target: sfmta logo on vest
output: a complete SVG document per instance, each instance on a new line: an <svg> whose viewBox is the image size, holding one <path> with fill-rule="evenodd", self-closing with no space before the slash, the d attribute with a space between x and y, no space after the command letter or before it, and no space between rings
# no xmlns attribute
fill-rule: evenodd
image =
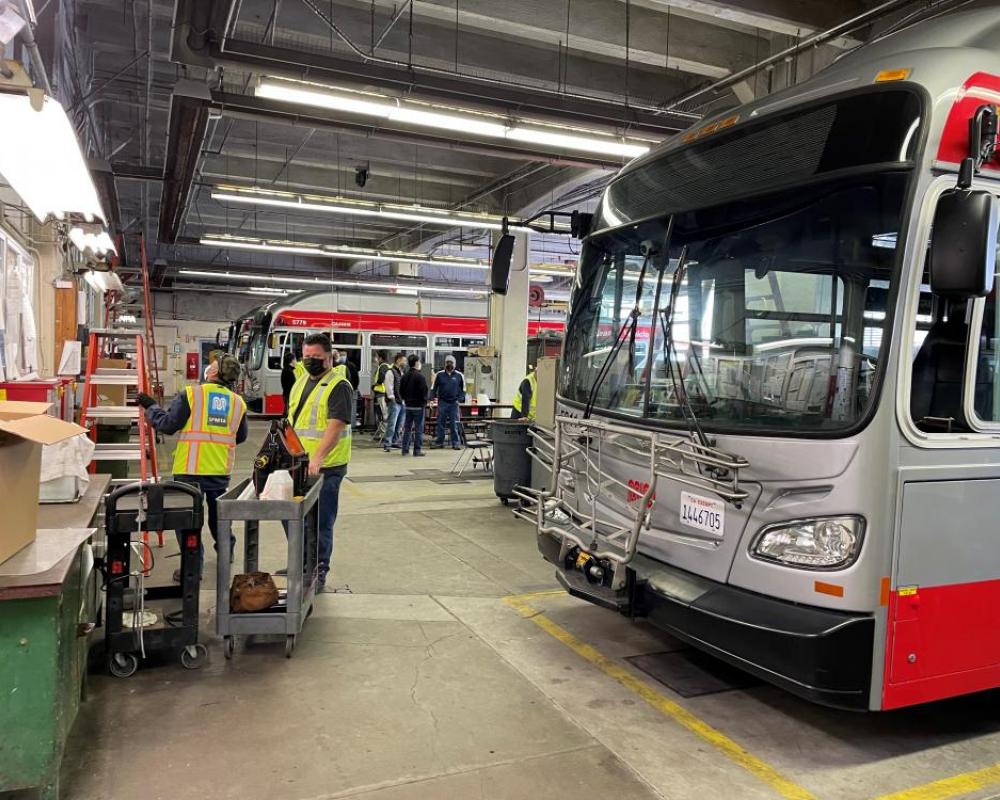
<svg viewBox="0 0 1000 800"><path fill-rule="evenodd" d="M224 426L228 424L228 420L230 408L230 397L224 393L210 392L208 399L208 415L207 422L211 425L220 425Z"/></svg>

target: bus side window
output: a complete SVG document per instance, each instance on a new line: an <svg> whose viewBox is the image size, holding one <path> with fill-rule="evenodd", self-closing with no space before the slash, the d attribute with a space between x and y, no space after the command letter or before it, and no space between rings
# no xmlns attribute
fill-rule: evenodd
<svg viewBox="0 0 1000 800"><path fill-rule="evenodd" d="M272 333L269 338L267 357L267 365L269 370L281 370L282 355L287 337L287 335L282 333Z"/></svg>
<svg viewBox="0 0 1000 800"><path fill-rule="evenodd" d="M976 372L973 380L974 394L973 406L976 418L985 423L1000 422L1000 371L998 367L1000 324L1000 307L997 302L997 294L1000 287L1000 276L995 276L992 291L985 299L981 326L977 332L979 348L975 368Z"/></svg>

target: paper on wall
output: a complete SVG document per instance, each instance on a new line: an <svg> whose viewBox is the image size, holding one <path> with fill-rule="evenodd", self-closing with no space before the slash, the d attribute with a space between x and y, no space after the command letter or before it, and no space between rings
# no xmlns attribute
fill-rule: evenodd
<svg viewBox="0 0 1000 800"><path fill-rule="evenodd" d="M80 374L82 367L82 347L81 342L74 340L64 341L57 374L61 376L75 376Z"/></svg>

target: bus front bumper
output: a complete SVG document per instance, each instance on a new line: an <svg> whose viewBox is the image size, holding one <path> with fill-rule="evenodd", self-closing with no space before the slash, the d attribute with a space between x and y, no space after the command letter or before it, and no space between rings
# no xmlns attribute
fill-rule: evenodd
<svg viewBox="0 0 1000 800"><path fill-rule="evenodd" d="M768 597L697 576L638 554L629 565L635 573L627 595L614 605L623 613L647 618L653 625L708 653L810 701L844 709L868 710L874 642L874 618L869 614L846 613L802 605ZM538 546L544 557L555 565L560 583L572 594L606 607L614 607L601 590L588 597L587 584L558 562L561 543L556 537L544 534L538 537Z"/></svg>

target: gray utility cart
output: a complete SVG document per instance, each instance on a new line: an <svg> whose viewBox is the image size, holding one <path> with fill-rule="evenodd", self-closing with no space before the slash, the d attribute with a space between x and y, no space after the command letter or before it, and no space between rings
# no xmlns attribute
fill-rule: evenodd
<svg viewBox="0 0 1000 800"><path fill-rule="evenodd" d="M230 613L231 566L227 558L218 558L217 587L217 633L224 637L224 652L227 659L233 656L237 635L282 635L286 636L285 655L291 657L299 632L312 609L318 573L318 502L322 481L321 476L309 489L304 498L291 501L259 500L252 496L245 497L250 480L243 481L218 499L218 533L220 543L229 540L233 521L245 521L243 572L248 573L258 571L258 542L261 521L276 521L285 523L287 535L287 591L277 604L264 611L249 613Z"/></svg>

